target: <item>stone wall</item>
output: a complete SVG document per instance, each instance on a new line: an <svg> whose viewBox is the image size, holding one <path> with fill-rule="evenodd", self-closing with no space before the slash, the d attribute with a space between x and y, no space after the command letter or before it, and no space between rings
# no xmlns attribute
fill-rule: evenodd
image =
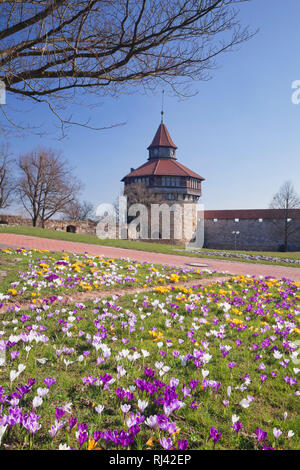
<svg viewBox="0 0 300 470"><path fill-rule="evenodd" d="M50 229L60 231L74 233L84 233L92 235L96 235L96 223L91 221L74 221L58 220L52 219L45 222L45 229ZM18 226L25 225L32 226L32 222L31 219L13 215L0 214L0 225L14 226Z"/></svg>
<svg viewBox="0 0 300 470"><path fill-rule="evenodd" d="M276 251L280 250L284 242L283 237L283 221L268 219L258 220L260 219L241 219L237 222L233 219L219 219L215 222L214 219L205 219L204 231L205 235L204 247L212 249L235 249L235 235L231 232L236 231L241 232L236 237L236 250L255 250ZM300 219L294 223L298 230L289 238L289 251L300 251Z"/></svg>
<svg viewBox="0 0 300 470"><path fill-rule="evenodd" d="M45 228L60 231L74 233L83 233L91 235L96 235L96 223L91 221L80 221L50 220L46 222Z"/></svg>
<svg viewBox="0 0 300 470"><path fill-rule="evenodd" d="M31 219L27 218L24 218L20 216L14 215L0 214L0 225L7 225L11 226L24 225L32 225L32 223Z"/></svg>

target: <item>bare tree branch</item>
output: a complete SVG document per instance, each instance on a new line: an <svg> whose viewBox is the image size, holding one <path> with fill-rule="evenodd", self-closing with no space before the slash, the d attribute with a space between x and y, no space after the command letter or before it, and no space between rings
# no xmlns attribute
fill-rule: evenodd
<svg viewBox="0 0 300 470"><path fill-rule="evenodd" d="M0 148L0 209L8 207L11 201L11 199L15 189L15 183L13 175L12 163L13 163L9 153L8 145L2 144Z"/></svg>
<svg viewBox="0 0 300 470"><path fill-rule="evenodd" d="M43 228L46 221L58 213L62 212L69 205L75 202L78 195L81 189L81 184L74 176L66 161L61 158L59 154L50 149L39 148L25 155L20 155L18 164L20 175L17 184L17 191L20 200L32 219L33 227L40 223Z"/></svg>
<svg viewBox="0 0 300 470"><path fill-rule="evenodd" d="M95 218L94 209L94 205L86 201L80 202L78 200L74 200L65 207L62 212L63 212L63 216L67 218L67 220L78 221L80 221L91 220Z"/></svg>
<svg viewBox="0 0 300 470"><path fill-rule="evenodd" d="M132 183L124 190L124 195L126 195L129 207L131 204L139 203L144 205L149 208L151 204L157 204L163 202L165 202L165 198L163 194L158 193L152 189L147 187L146 183L140 182Z"/></svg>
<svg viewBox="0 0 300 470"><path fill-rule="evenodd" d="M283 238L283 245L284 251L288 251L288 246L291 235L296 232L300 231L300 227L297 223L293 217L293 210L300 208L300 198L297 194L292 183L289 181L283 184L279 190L274 196L270 205L270 208L275 209L281 209L282 215L282 219L278 219L273 221L277 232L281 233Z"/></svg>
<svg viewBox="0 0 300 470"><path fill-rule="evenodd" d="M248 29L240 26L236 6L250 0L87 0L68 0L20 1L5 1L1 2L0 35L0 80L4 81L8 93L38 102L45 101L53 107L59 98L67 102L74 98L67 93L71 90L80 94L84 91L104 97L132 92L139 85L150 88L161 81L169 82L173 90L188 80L205 80L210 70L215 66L215 57L247 40L252 36Z"/></svg>

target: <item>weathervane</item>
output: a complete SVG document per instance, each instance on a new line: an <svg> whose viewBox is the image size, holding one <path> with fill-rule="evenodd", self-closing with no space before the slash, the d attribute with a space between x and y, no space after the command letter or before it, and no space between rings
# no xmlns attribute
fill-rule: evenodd
<svg viewBox="0 0 300 470"><path fill-rule="evenodd" d="M162 103L161 118L161 124L163 124L164 110L164 90L162 90Z"/></svg>

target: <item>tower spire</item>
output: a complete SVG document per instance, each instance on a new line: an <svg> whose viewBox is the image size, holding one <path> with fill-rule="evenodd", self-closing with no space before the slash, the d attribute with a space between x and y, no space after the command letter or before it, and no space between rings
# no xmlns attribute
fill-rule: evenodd
<svg viewBox="0 0 300 470"><path fill-rule="evenodd" d="M162 90L162 103L161 118L161 124L165 123L164 122L164 90Z"/></svg>

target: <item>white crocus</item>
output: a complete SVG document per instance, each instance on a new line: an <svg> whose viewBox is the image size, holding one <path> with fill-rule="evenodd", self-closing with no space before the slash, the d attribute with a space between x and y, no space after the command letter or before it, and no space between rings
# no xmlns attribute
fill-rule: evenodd
<svg viewBox="0 0 300 470"><path fill-rule="evenodd" d="M139 398L138 403L138 408L143 412L146 408L148 405L148 401L144 400L140 400Z"/></svg>
<svg viewBox="0 0 300 470"><path fill-rule="evenodd" d="M97 405L99 406L95 407L95 411L100 415L101 415L104 409L104 406L102 405Z"/></svg>
<svg viewBox="0 0 300 470"><path fill-rule="evenodd" d="M35 409L40 406L43 402L43 401L42 397L38 395L39 396L34 397L33 402L33 409Z"/></svg>
<svg viewBox="0 0 300 470"><path fill-rule="evenodd" d="M38 396L42 397L42 398L48 394L49 393L49 389L48 388L44 388L40 387L37 390L37 392Z"/></svg>
<svg viewBox="0 0 300 470"><path fill-rule="evenodd" d="M2 439L7 427L7 425L3 426L0 426L0 444L1 446Z"/></svg>

